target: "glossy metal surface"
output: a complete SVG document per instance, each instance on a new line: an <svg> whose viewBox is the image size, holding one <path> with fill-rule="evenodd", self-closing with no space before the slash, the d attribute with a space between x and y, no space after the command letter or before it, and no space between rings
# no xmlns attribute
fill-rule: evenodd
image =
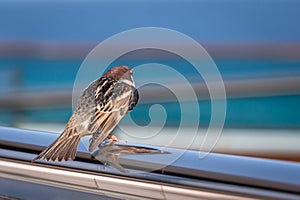
<svg viewBox="0 0 300 200"><path fill-rule="evenodd" d="M279 198L292 199L300 197L300 165L296 163L244 157L218 154L212 153L203 159L199 159L199 152L191 151L185 151L179 159L159 171L140 173L122 173L109 167L100 164L92 160L90 155L83 146L79 146L79 150L78 159L72 162L52 163L33 163L29 162L34 156L57 137L57 135L43 132L6 128L0 128L0 154L1 158L0 163L1 177L5 178L42 184L92 193L100 195L107 195L112 197L127 198L146 198L171 199L176 196L180 195L186 199L200 198L211 198L215 199L228 198ZM142 168L151 165L162 165L165 159L150 159L146 156L127 156L120 159L120 163L130 169ZM171 155L182 150L174 149L167 149ZM151 156L163 156L168 156L169 154Z"/></svg>

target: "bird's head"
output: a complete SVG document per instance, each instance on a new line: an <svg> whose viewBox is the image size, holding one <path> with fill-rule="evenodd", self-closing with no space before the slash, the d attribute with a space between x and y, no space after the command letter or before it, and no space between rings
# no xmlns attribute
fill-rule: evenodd
<svg viewBox="0 0 300 200"><path fill-rule="evenodd" d="M113 78L114 79L123 82L132 86L134 86L133 75L133 71L130 67L126 66L116 66L111 69L104 74L105 77Z"/></svg>

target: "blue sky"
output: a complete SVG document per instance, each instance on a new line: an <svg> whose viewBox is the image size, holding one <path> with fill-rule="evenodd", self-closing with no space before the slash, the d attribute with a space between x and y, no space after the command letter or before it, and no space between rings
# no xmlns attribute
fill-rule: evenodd
<svg viewBox="0 0 300 200"><path fill-rule="evenodd" d="M16 1L0 1L0 41L11 40L41 40L84 41L101 41L112 35L125 30L133 28L149 26L155 26L168 28L176 30L186 34L201 42L300 42L300 1L292 0L227 0L219 1L215 0L183 1L136 1L76 1Z"/></svg>

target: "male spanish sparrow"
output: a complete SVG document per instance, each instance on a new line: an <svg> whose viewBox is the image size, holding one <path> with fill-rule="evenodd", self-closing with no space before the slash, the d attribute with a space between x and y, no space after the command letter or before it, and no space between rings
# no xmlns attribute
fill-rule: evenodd
<svg viewBox="0 0 300 200"><path fill-rule="evenodd" d="M118 66L109 70L100 78L92 82L82 93L78 100L74 111L67 124L65 129L59 137L48 147L36 157L33 160L43 159L55 161L56 160L61 161L74 160L79 142L81 137L88 135L93 135L90 140L89 151L93 151L97 146L105 140L110 138L114 138L114 136L110 134L122 118L123 117L134 108L138 101L139 96L132 77L133 76L133 72L129 66Z"/></svg>

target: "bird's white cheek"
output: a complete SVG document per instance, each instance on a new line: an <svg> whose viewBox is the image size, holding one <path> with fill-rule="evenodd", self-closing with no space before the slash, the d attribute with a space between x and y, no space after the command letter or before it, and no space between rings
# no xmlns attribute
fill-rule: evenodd
<svg viewBox="0 0 300 200"><path fill-rule="evenodd" d="M120 81L131 86L135 87L135 85L132 79L130 82L130 80L124 79Z"/></svg>
<svg viewBox="0 0 300 200"><path fill-rule="evenodd" d="M131 91L128 91L124 93L119 97L120 99L127 98L131 93Z"/></svg>

